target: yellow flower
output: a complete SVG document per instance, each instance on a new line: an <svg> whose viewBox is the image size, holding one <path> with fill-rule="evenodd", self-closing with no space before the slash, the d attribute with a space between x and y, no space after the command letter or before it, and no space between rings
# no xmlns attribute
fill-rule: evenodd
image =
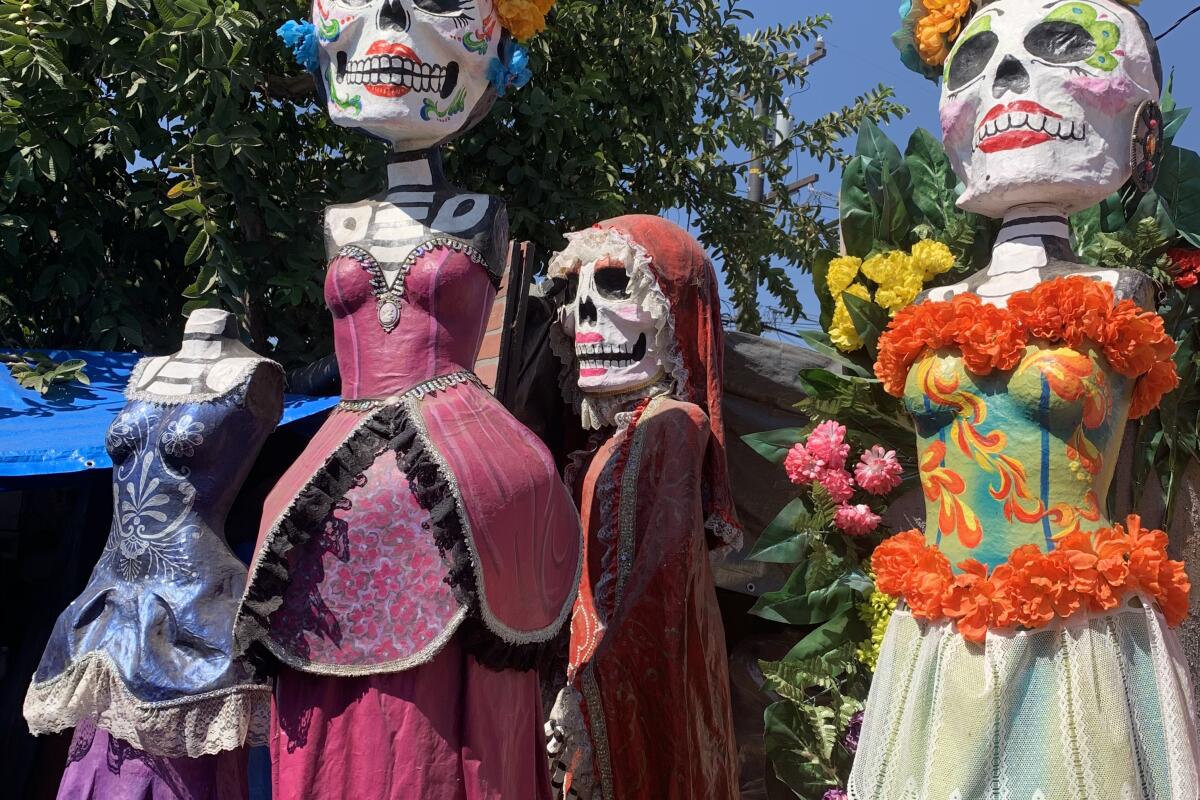
<svg viewBox="0 0 1200 800"><path fill-rule="evenodd" d="M849 287L857 276L862 262L859 258L851 256L845 256L831 260L828 266L826 280L829 291L835 298Z"/></svg>
<svg viewBox="0 0 1200 800"><path fill-rule="evenodd" d="M914 267L921 272L924 281L928 281L938 275L945 273L954 266L955 259L949 248L943 243L933 240L922 240L913 246L911 255Z"/></svg>
<svg viewBox="0 0 1200 800"><path fill-rule="evenodd" d="M881 287L893 287L910 282L913 276L920 277L911 257L902 251L893 250L882 254L877 254L867 259L862 266L862 273Z"/></svg>
<svg viewBox="0 0 1200 800"><path fill-rule="evenodd" d="M545 28L545 17L556 0L496 0L496 10L503 28L507 30L518 40L524 40L532 37Z"/></svg>
<svg viewBox="0 0 1200 800"><path fill-rule="evenodd" d="M926 63L938 67L945 62L951 46L961 32L964 18L971 11L971 0L923 0L923 4L928 13L916 23L914 34L919 54Z"/></svg>
<svg viewBox="0 0 1200 800"><path fill-rule="evenodd" d="M835 309L829 331L830 339L838 349L844 352L851 352L862 347L864 343L853 323L842 295L837 294ZM855 283L846 288L844 292L864 300L870 300L870 291L863 284Z"/></svg>
<svg viewBox="0 0 1200 800"><path fill-rule="evenodd" d="M876 669L885 632L898 603L898 599L874 590L858 608L860 619L871 629L871 637L860 645L856 654L859 661L872 671Z"/></svg>
<svg viewBox="0 0 1200 800"><path fill-rule="evenodd" d="M904 274L901 280L897 282L889 282L881 286L876 292L875 303L888 310L893 317L902 309L912 304L923 287L921 276L915 271L911 271Z"/></svg>

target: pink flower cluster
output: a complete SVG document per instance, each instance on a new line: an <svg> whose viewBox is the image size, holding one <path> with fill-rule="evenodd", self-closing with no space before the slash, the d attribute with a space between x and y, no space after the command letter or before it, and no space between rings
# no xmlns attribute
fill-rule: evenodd
<svg viewBox="0 0 1200 800"><path fill-rule="evenodd" d="M902 469L894 451L886 451L878 445L863 451L852 476L845 466L851 449L845 441L846 428L832 420L821 423L810 433L805 442L795 444L785 459L784 465L790 480L797 485L821 485L837 505L834 522L839 529L851 536L864 536L874 531L880 523L880 518L867 504L849 504L857 485L870 494L878 496L886 495L897 487L902 479Z"/></svg>

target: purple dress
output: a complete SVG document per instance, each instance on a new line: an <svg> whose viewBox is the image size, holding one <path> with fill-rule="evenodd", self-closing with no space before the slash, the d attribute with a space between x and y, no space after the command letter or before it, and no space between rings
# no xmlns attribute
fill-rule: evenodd
<svg viewBox="0 0 1200 800"><path fill-rule="evenodd" d="M282 412L282 370L273 362L248 358L242 375L229 390L166 398L135 390L148 360L136 367L127 391L129 402L109 428L106 445L113 462L114 515L109 538L85 590L58 618L26 697L24 712L31 731L39 735L78 726L59 796L73 798L235 798L245 796L244 745L265 741L269 720L270 683L234 651L233 620L246 580L246 570L224 539L225 518L258 453Z"/></svg>

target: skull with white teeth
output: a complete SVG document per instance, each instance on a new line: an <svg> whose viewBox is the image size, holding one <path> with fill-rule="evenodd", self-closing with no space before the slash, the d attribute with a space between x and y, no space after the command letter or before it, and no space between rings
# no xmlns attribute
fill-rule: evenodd
<svg viewBox="0 0 1200 800"><path fill-rule="evenodd" d="M319 40L320 79L331 119L338 125L360 129L406 152L438 145L467 130L486 115L496 96L488 78L488 66L499 50L504 33L491 0L313 0L313 20Z"/></svg>
<svg viewBox="0 0 1200 800"><path fill-rule="evenodd" d="M610 246L579 266L569 279L575 295L564 308L561 321L563 333L574 342L575 359L578 364L578 389L585 394L617 395L636 391L663 379L664 369L658 348L656 320L649 303L640 302L631 295L631 280L637 268L632 248L614 235L609 238Z"/></svg>
<svg viewBox="0 0 1200 800"><path fill-rule="evenodd" d="M1131 176L1130 147L1136 112L1144 102L1157 99L1161 82L1161 67L1154 41L1140 16L1118 0L995 0L981 7L959 36L945 64L941 106L942 135L954 169L966 186L958 205L968 210L996 217L1019 205L1048 202L1070 213L1090 207L1116 191Z"/></svg>

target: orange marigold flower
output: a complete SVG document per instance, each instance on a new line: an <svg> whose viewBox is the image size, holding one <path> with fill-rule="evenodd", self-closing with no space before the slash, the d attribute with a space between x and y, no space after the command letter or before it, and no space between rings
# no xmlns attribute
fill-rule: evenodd
<svg viewBox="0 0 1200 800"><path fill-rule="evenodd" d="M918 530L910 531L892 536L877 547L871 557L871 565L876 577L876 588L883 593L894 596L899 596L903 594L905 584L915 568L920 555L926 548L924 535Z"/></svg>
<svg viewBox="0 0 1200 800"><path fill-rule="evenodd" d="M966 368L972 373L978 375L987 375L996 370L1004 371L1015 368L1020 361L1026 346L1025 332L1018 319L1006 310L983 302L973 295L960 295L955 301L954 335L956 343L961 350Z"/></svg>
<svg viewBox="0 0 1200 800"><path fill-rule="evenodd" d="M926 547L920 554L912 571L907 577L904 588L903 595L915 617L932 620L940 619L944 614L944 602L947 591L955 578L949 561L936 547Z"/></svg>
<svg viewBox="0 0 1200 800"><path fill-rule="evenodd" d="M1174 627L1179 625L1187 618L1189 611L1190 580L1187 574L1184 563L1179 561L1165 561L1160 568L1159 582L1161 590L1156 599L1169 626Z"/></svg>
<svg viewBox="0 0 1200 800"><path fill-rule="evenodd" d="M1170 359L1175 351L1175 342L1165 333L1162 319L1156 313L1146 311L1127 317L1127 308L1122 310L1120 324L1109 324L1108 339L1104 343L1105 356L1114 370L1128 377L1137 377L1149 372L1156 362ZM1121 301L1123 305L1131 301Z"/></svg>
<svg viewBox="0 0 1200 800"><path fill-rule="evenodd" d="M1082 276L1070 276L1042 283L1030 290L1016 293L1008 300L1008 307L1022 323L1032 337L1052 342L1064 342L1075 349L1087 338L1103 344L1101 337L1114 307L1114 292L1108 284Z"/></svg>
<svg viewBox="0 0 1200 800"><path fill-rule="evenodd" d="M950 47L957 38L962 29L963 19L971 7L971 0L924 0L924 5L928 13L915 24L914 35L921 58L928 64L936 66L943 64L948 56Z"/></svg>
<svg viewBox="0 0 1200 800"><path fill-rule="evenodd" d="M932 620L952 619L958 632L969 641L983 643L988 629L1037 629L1057 618L1067 618L1085 608L1095 612L1111 611L1133 592L1140 592L1154 600L1172 627L1188 616L1190 585L1183 563L1167 559L1167 537L1162 531L1143 529L1136 514L1120 524L1089 534L1078 532L1063 537L1052 552L1046 554L1033 544L1015 548L1006 564L999 565L989 574L986 566L973 559L958 564L960 574L954 575L946 558L936 547L927 545L918 530L890 538L877 549L872 561L880 590L904 597L914 617Z"/></svg>
<svg viewBox="0 0 1200 800"><path fill-rule="evenodd" d="M982 643L991 624L996 587L988 577L986 567L978 561L968 560L957 565L962 572L954 578L943 600L945 616L955 621L958 632L968 641Z"/></svg>
<svg viewBox="0 0 1200 800"><path fill-rule="evenodd" d="M1170 362L1176 348L1157 314L1140 310L1130 299L1114 304L1114 292L1108 284L1081 276L1071 276L1044 282L1033 289L1013 295L1004 309L987 304L973 294L959 295L947 301L925 302L901 310L880 338L875 371L887 392L901 398L911 366L927 352L952 347L961 352L966 369L977 376L1013 369L1019 364L1031 338L1078 348L1090 341L1102 350L1113 370L1129 378L1144 378L1135 385L1131 417L1145 416L1179 381Z"/></svg>
<svg viewBox="0 0 1200 800"><path fill-rule="evenodd" d="M1158 362L1135 383L1129 415L1131 419L1139 419L1157 408L1163 396L1172 391L1179 385L1180 380L1174 361L1164 360Z"/></svg>

